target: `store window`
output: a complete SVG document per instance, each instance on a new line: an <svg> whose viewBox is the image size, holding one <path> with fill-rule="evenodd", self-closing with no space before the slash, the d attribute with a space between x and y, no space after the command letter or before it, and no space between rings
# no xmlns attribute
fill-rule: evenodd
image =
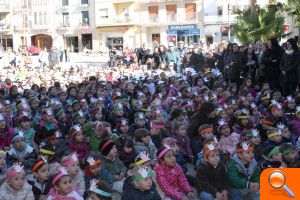
<svg viewBox="0 0 300 200"><path fill-rule="evenodd" d="M67 0L62 0L62 6L68 6L69 5L69 1Z"/></svg>
<svg viewBox="0 0 300 200"><path fill-rule="evenodd" d="M89 26L89 12L87 11L83 11L81 12L82 14L82 26Z"/></svg>
<svg viewBox="0 0 300 200"><path fill-rule="evenodd" d="M104 19L108 18L108 9L106 8L104 9L99 9L99 14L100 18Z"/></svg>
<svg viewBox="0 0 300 200"><path fill-rule="evenodd" d="M185 16L186 20L195 20L196 18L196 4L194 3L186 3L185 6Z"/></svg>
<svg viewBox="0 0 300 200"><path fill-rule="evenodd" d="M81 4L88 4L88 0L81 0Z"/></svg>
<svg viewBox="0 0 300 200"><path fill-rule="evenodd" d="M218 14L219 16L223 15L223 7L222 6L218 6Z"/></svg>
<svg viewBox="0 0 300 200"><path fill-rule="evenodd" d="M155 41L159 43L160 43L160 34L155 33L157 34L152 34L152 42L156 42Z"/></svg>

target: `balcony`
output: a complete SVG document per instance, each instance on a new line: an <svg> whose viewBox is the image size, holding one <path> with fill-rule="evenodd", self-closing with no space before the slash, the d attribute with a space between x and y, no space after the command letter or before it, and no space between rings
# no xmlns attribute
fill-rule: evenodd
<svg viewBox="0 0 300 200"><path fill-rule="evenodd" d="M204 16L204 23L205 25L210 24L228 24L228 15L212 15L210 16ZM230 23L233 23L235 20L235 15L230 15L229 19Z"/></svg>
<svg viewBox="0 0 300 200"><path fill-rule="evenodd" d="M8 4L0 4L0 13L9 13L10 11L10 5Z"/></svg>
<svg viewBox="0 0 300 200"><path fill-rule="evenodd" d="M134 19L130 17L126 17L122 16L123 17L107 18L102 18L102 20L97 21L96 24L98 26L121 26L132 25L137 24L137 20Z"/></svg>
<svg viewBox="0 0 300 200"><path fill-rule="evenodd" d="M158 24L159 22L159 17L157 16L155 17L149 17L149 24Z"/></svg>
<svg viewBox="0 0 300 200"><path fill-rule="evenodd" d="M177 23L177 13L172 13L174 14L167 14L167 19L168 23Z"/></svg>

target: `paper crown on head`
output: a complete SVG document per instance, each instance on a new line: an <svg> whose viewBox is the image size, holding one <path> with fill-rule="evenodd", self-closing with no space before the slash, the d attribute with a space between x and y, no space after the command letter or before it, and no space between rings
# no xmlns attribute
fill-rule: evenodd
<svg viewBox="0 0 300 200"><path fill-rule="evenodd" d="M90 187L89 189L90 191L105 197L111 197L112 195L112 193L108 192L106 192L98 188L97 187L97 181L96 179L92 179L90 182Z"/></svg>
<svg viewBox="0 0 300 200"><path fill-rule="evenodd" d="M236 151L238 153L239 153L250 150L252 151L254 148L251 144L245 141L240 142L237 146Z"/></svg>
<svg viewBox="0 0 300 200"><path fill-rule="evenodd" d="M256 137L260 135L258 130L256 129L252 129L250 132L246 133L245 137L246 135L246 138L251 138Z"/></svg>

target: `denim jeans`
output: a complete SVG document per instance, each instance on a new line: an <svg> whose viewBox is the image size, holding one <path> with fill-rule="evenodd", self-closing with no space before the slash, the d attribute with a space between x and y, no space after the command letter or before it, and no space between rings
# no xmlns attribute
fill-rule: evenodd
<svg viewBox="0 0 300 200"><path fill-rule="evenodd" d="M249 189L232 189L231 188L230 193L231 200L259 200L260 198L260 193L258 192L254 192Z"/></svg>
<svg viewBox="0 0 300 200"><path fill-rule="evenodd" d="M200 200L215 200L215 199L212 194L205 192L201 192L200 196Z"/></svg>

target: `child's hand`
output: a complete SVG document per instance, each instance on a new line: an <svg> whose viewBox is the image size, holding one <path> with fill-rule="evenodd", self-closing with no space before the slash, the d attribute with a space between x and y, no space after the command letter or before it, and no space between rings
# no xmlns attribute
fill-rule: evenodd
<svg viewBox="0 0 300 200"><path fill-rule="evenodd" d="M223 200L223 196L222 193L218 192L216 194L216 200Z"/></svg>
<svg viewBox="0 0 300 200"><path fill-rule="evenodd" d="M254 192L258 192L259 190L259 184L257 183L252 183L251 181L250 186L250 190L252 190Z"/></svg>
<svg viewBox="0 0 300 200"><path fill-rule="evenodd" d="M223 190L222 193L223 200L227 200L228 198L228 191L227 190Z"/></svg>

